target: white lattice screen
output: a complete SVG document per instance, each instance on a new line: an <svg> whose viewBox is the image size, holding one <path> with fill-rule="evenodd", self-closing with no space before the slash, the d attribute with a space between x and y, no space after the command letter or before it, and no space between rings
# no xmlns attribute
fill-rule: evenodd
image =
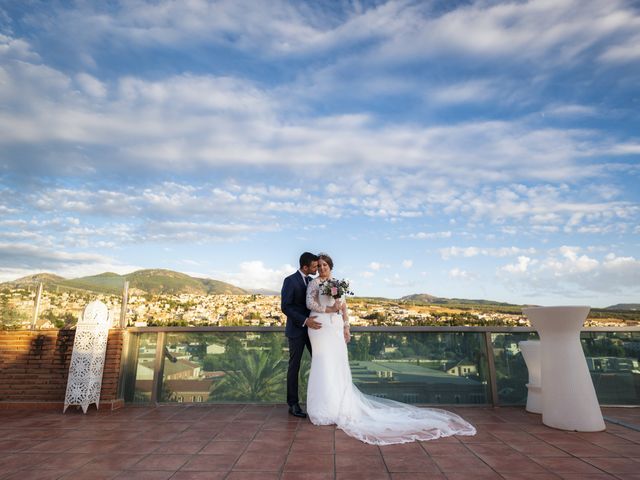
<svg viewBox="0 0 640 480"><path fill-rule="evenodd" d="M95 402L97 409L99 406L100 394L109 328L110 324L108 307L100 301L94 301L87 305L80 320L77 325L69 373L63 413L71 405L81 406L85 414L90 404Z"/></svg>

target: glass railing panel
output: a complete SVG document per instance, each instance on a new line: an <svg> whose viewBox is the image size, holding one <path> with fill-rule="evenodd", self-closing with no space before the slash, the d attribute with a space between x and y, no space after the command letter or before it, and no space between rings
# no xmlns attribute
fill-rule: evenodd
<svg viewBox="0 0 640 480"><path fill-rule="evenodd" d="M355 384L365 393L408 403L427 404L490 404L487 361L482 333L468 332L361 332L355 334L349 346L350 364ZM284 402L286 395L286 374L288 358L287 342L282 332L262 332L167 332L162 365L162 382L158 399L162 402L204 403L209 402ZM141 334L140 350L137 373L151 377L143 381L148 383L147 396L151 389L152 377L146 368L153 359L155 352ZM306 352L302 362L300 384L300 398L304 402L309 372L310 358ZM140 380L136 379L136 398L141 398Z"/></svg>
<svg viewBox="0 0 640 480"><path fill-rule="evenodd" d="M640 369L639 365L640 351L640 332L581 332L581 342L600 405L638 405L640 397ZM492 333L492 341L496 371L499 404L525 405L527 397L528 370L518 347L520 341L537 339L537 333Z"/></svg>
<svg viewBox="0 0 640 480"><path fill-rule="evenodd" d="M640 332L581 332L581 342L600 405L638 405L640 397L640 369L639 365L640 351Z"/></svg>
<svg viewBox="0 0 640 480"><path fill-rule="evenodd" d="M488 364L484 346L484 335L479 332L355 332L349 347L350 365L354 382L363 393L413 404L483 404L490 403Z"/></svg>
<svg viewBox="0 0 640 480"><path fill-rule="evenodd" d="M138 349L132 356L135 362L133 370L134 375L128 385L125 385L125 400L135 403L147 403L151 401L152 395L153 383L157 345L157 333L142 333L138 334L132 338L133 347Z"/></svg>
<svg viewBox="0 0 640 480"><path fill-rule="evenodd" d="M496 378L498 397L498 403L504 405L522 405L526 404L527 394L528 370L517 343L528 340L537 340L538 336L536 332L506 332L504 333L492 333L491 338L496 374Z"/></svg>
<svg viewBox="0 0 640 480"><path fill-rule="evenodd" d="M274 402L281 403L286 401L286 375L288 359L288 351L286 339L282 332L236 332L190 333L167 333L164 360L162 388L159 397L160 402L186 402L193 403L220 402ZM308 357L303 361L302 372L301 393L306 391L306 379L308 375L309 361Z"/></svg>
<svg viewBox="0 0 640 480"><path fill-rule="evenodd" d="M163 333L135 331L131 334L129 360L123 372L124 398L129 402L147 402L155 400L163 402L210 403L248 402L284 403L286 394L286 374L288 359L287 339L282 331L169 331ZM364 393L414 404L492 404L490 378L483 331L403 331L399 329L382 331L355 331L349 349L350 366L354 382ZM601 405L640 405L640 331L592 331L582 332L581 339L587 361ZM527 396L528 371L518 346L519 341L537 339L536 332L507 331L490 333L496 376L497 403L504 405L525 405ZM301 365L300 396L304 403L311 360L306 351ZM159 358L159 381L156 395L152 395L154 372ZM156 359L156 348L163 348L163 354ZM164 339L162 346L157 346L158 338Z"/></svg>

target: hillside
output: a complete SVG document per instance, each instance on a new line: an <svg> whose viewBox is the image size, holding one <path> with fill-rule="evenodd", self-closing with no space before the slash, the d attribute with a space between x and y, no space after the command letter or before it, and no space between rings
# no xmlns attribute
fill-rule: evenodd
<svg viewBox="0 0 640 480"><path fill-rule="evenodd" d="M74 289L77 289L93 291L101 293L118 294L122 292L123 286L123 277L117 273L107 272L94 276L90 276L67 280L58 283L59 286L64 287L70 287Z"/></svg>
<svg viewBox="0 0 640 480"><path fill-rule="evenodd" d="M640 304L617 304L615 305L609 306L604 309L606 310L627 311L640 311Z"/></svg>
<svg viewBox="0 0 640 480"><path fill-rule="evenodd" d="M443 305L484 305L482 306L494 305L508 307L513 307L517 305L489 300L477 299L470 299L450 298L438 297L428 294L415 294L399 298L399 302L406 303L428 304Z"/></svg>
<svg viewBox="0 0 640 480"><path fill-rule="evenodd" d="M27 287L39 284L41 282L46 285L51 284L55 284L64 281L64 277L49 273L39 273L37 274L31 275L23 277L11 282L5 282L16 287Z"/></svg>
<svg viewBox="0 0 640 480"><path fill-rule="evenodd" d="M160 269L148 269L136 271L125 275L108 272L96 275L72 279L65 279L59 276L47 273L37 274L22 278L12 282L7 282L3 285L26 287L43 282L47 288L51 287L86 290L106 294L121 294L123 287L124 281L128 279L130 289L135 289L144 293L155 294L179 294L184 293L205 295L210 294L247 294L245 290L221 281L205 278L197 278L175 271Z"/></svg>
<svg viewBox="0 0 640 480"><path fill-rule="evenodd" d="M415 294L406 296L400 298L399 301L406 303L413 303L411 302L420 303L440 303L440 301L447 299L437 297L429 294Z"/></svg>
<svg viewBox="0 0 640 480"><path fill-rule="evenodd" d="M193 277L204 285L207 290L206 293L209 294L225 294L238 295L247 294L250 293L246 290L221 281L212 279L204 278L197 278Z"/></svg>

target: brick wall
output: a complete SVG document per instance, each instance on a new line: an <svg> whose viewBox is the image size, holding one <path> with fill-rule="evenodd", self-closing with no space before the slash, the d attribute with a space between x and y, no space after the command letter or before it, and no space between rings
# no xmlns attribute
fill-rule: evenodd
<svg viewBox="0 0 640 480"><path fill-rule="evenodd" d="M73 346L75 330L49 330L23 331L0 331L0 408L12 406L35 407L62 407L65 397L68 372ZM110 329L109 334L103 376L100 404L107 408L117 408L123 404L117 393L120 369L120 363L125 332L121 329Z"/></svg>

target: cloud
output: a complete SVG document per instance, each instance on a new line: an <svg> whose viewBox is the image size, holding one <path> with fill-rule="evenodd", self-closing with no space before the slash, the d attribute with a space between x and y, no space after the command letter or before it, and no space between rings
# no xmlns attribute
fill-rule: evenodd
<svg viewBox="0 0 640 480"><path fill-rule="evenodd" d="M640 295L640 261L632 256L619 256L611 251L599 259L582 252L584 248L569 246L562 247L548 251L546 257L538 261L523 256L518 258L518 263L504 265L498 271L498 276L512 288L525 288L540 295L556 295L561 294L586 298L590 292L602 295L605 291L619 295Z"/></svg>
<svg viewBox="0 0 640 480"><path fill-rule="evenodd" d="M598 110L594 106L575 104L553 104L544 109L544 114L559 117L591 117L598 114Z"/></svg>
<svg viewBox="0 0 640 480"><path fill-rule="evenodd" d="M38 61L40 58L38 54L33 51L30 44L26 41L22 39L13 37L0 33L0 58L7 60Z"/></svg>
<svg viewBox="0 0 640 480"><path fill-rule="evenodd" d="M386 277L384 280L385 284L390 288L401 288L405 289L417 286L418 282L413 279L402 276L400 274L396 273L390 277Z"/></svg>
<svg viewBox="0 0 640 480"><path fill-rule="evenodd" d="M614 146L613 149L617 154L626 155L636 155L640 154L640 143L633 143L629 142L627 143L622 143Z"/></svg>
<svg viewBox="0 0 640 480"><path fill-rule="evenodd" d="M41 219L39 224L27 224L20 229L30 235L51 234L60 237L61 228L41 221L54 218L62 226L72 217L75 223L64 226L66 244L79 246L105 240L122 244L149 241L222 241L248 238L265 231L279 231L300 224L302 217L307 218L301 228L308 226L308 219L371 216L393 219L409 217L409 211L421 217L433 217L441 211L460 222L474 223L487 220L500 226L501 231L512 235L524 231L546 234L562 231L590 235L632 232L636 225L640 207L630 202L617 200L622 193L603 184L584 191L585 200L578 199L569 187L545 185L527 187L520 185L503 186L493 189L485 187L478 191L447 186L445 195L440 195L436 187L423 183L423 174L391 173L384 179L378 179L369 194L354 195L346 187L346 180L341 180L333 195L327 200L323 186L306 188L270 185L261 182L222 180L218 183L200 182L183 183L173 182L148 183L139 187L128 186L94 189L90 183L76 188L42 184L41 188L24 190L7 186L0 193L0 201L8 214L22 220L23 210ZM478 246L453 246L439 249L441 258L485 256L497 257L535 254L534 247L486 247ZM450 231L424 231L397 237L419 240L446 239L454 234ZM376 261L378 270L389 265Z"/></svg>
<svg viewBox="0 0 640 480"><path fill-rule="evenodd" d="M606 63L628 63L640 60L640 53L638 50L637 46L640 42L640 35L636 35L625 38L618 44L611 45L600 55L599 59ZM637 31L638 20L636 16L635 21Z"/></svg>
<svg viewBox="0 0 640 480"><path fill-rule="evenodd" d="M65 36L57 40L55 35L74 27L83 44L95 51L107 38L116 50L127 48L148 48L156 45L186 48L206 44L248 53L258 52L271 58L302 57L313 54L329 54L341 48L367 52L372 57L381 59L438 58L459 55L484 61L509 57L525 62L541 60L554 64L574 61L591 48L602 50L602 61L627 61L633 57L630 46L636 44L638 14L624 1L570 0L550 2L505 3L481 2L452 6L422 2L403 1L366 4L349 2L327 6L304 2L237 0L224 0L216 2L124 2L110 9L109 14L90 3L75 4L73 8L50 8L33 15L36 21L43 16L54 20L38 22L49 30L47 35L66 45L70 43ZM69 45L67 50L76 51L77 45Z"/></svg>
<svg viewBox="0 0 640 480"><path fill-rule="evenodd" d="M500 92L498 86L498 82L493 82L489 80L474 80L465 82L458 83L437 88L428 91L426 95L430 101L446 104L457 104L481 102L491 99L501 93L504 95L504 91Z"/></svg>
<svg viewBox="0 0 640 480"><path fill-rule="evenodd" d="M617 40L621 45L619 58L625 58L627 45L631 45L638 22L638 14L626 2L614 1L604 3L596 1L565 0L556 2L498 3L475 2L434 17L421 16L412 22L416 28L404 30L396 34L381 46L379 53L387 58L444 57L452 55L465 55L471 61L487 61L508 58L515 61L526 62L539 59L538 68L581 60L580 56L591 49L606 48L608 44ZM617 57L615 49L609 56Z"/></svg>
<svg viewBox="0 0 640 480"><path fill-rule="evenodd" d="M537 261L526 256L518 256L517 262L512 264L508 264L502 267L502 270L509 273L523 273L527 271L529 265L536 265Z"/></svg>
<svg viewBox="0 0 640 480"><path fill-rule="evenodd" d="M135 266L123 264L112 258L101 254L80 252L74 253L63 251L49 247L24 243L13 242L11 243L0 243L0 280L16 280L16 274L22 276L47 271L51 271L68 278L83 276L110 271L118 273L127 273L140 268Z"/></svg>
<svg viewBox="0 0 640 480"><path fill-rule="evenodd" d="M278 226L269 224L259 225L253 225L238 223L228 223L224 224L208 222L166 221L159 222L150 222L144 226L140 233L141 240L147 242L188 242L194 244L201 244L210 242L227 241L235 241L246 240L248 236L261 232L278 230Z"/></svg>
<svg viewBox="0 0 640 480"><path fill-rule="evenodd" d="M413 267L413 260L404 260L402 261L402 265L405 269L409 269Z"/></svg>
<svg viewBox="0 0 640 480"><path fill-rule="evenodd" d="M453 235L451 231L444 231L442 232L420 232L413 234L409 234L408 238L423 240L424 239L449 238Z"/></svg>
<svg viewBox="0 0 640 480"><path fill-rule="evenodd" d="M596 176L601 169L584 162L600 152L625 154L626 150L606 134L590 130L541 127L530 119L461 121L449 124L422 126L410 123L387 124L382 116L373 111L311 115L293 109L290 91L280 86L272 88L244 78L228 76L181 74L153 80L128 75L106 81L83 72L72 77L47 65L24 61L7 64L0 90L0 98L11 99L0 114L0 144L21 151L21 155L6 156L2 161L13 172L37 170L84 176L104 172L116 173L131 170L160 176L164 173L205 173L221 167L263 166L311 171L340 166L354 194L370 195L381 188L376 182L357 175L364 165L373 173L392 167L427 171L436 183L440 177L454 183L506 182L516 179L557 181L569 177L579 180ZM367 212L372 216L398 211L396 198L388 196L373 202ZM399 212L407 216L418 215L415 210ZM331 188L340 188L336 181Z"/></svg>
<svg viewBox="0 0 640 480"><path fill-rule="evenodd" d="M613 201L609 199L602 200L589 196L582 199L576 198L576 193L565 184L555 185L542 184L532 187L517 185L502 186L494 189L485 188L479 192L469 192L453 200L444 210L452 212L462 212L472 216L478 220L488 219L496 223L503 223L510 220L522 220L535 225L556 227L563 223L569 229L583 223L593 223L602 224L616 218L624 220L628 220L638 215L639 206L630 201Z"/></svg>
<svg viewBox="0 0 640 480"><path fill-rule="evenodd" d="M90 96L97 98L104 98L107 93L107 89L103 82L92 76L86 73L81 73L76 76L76 80L79 85L84 92Z"/></svg>
<svg viewBox="0 0 640 480"><path fill-rule="evenodd" d="M469 272L459 268L453 268L448 272L448 276L453 279L470 280L474 279L475 275Z"/></svg>
<svg viewBox="0 0 640 480"><path fill-rule="evenodd" d="M453 246L440 249L439 251L442 258L446 260L447 259L455 257L466 257L466 258L478 256L480 255L494 257L502 257L519 255L523 253L532 254L537 253L535 248L506 247L497 248L479 247L474 246L466 247L457 247Z"/></svg>
<svg viewBox="0 0 640 480"><path fill-rule="evenodd" d="M253 260L240 263L238 267L238 271L234 273L224 272L215 272L215 278L219 279L243 288L252 289L266 289L279 292L281 290L283 279L297 269L289 264L274 268L267 266L262 260Z"/></svg>

